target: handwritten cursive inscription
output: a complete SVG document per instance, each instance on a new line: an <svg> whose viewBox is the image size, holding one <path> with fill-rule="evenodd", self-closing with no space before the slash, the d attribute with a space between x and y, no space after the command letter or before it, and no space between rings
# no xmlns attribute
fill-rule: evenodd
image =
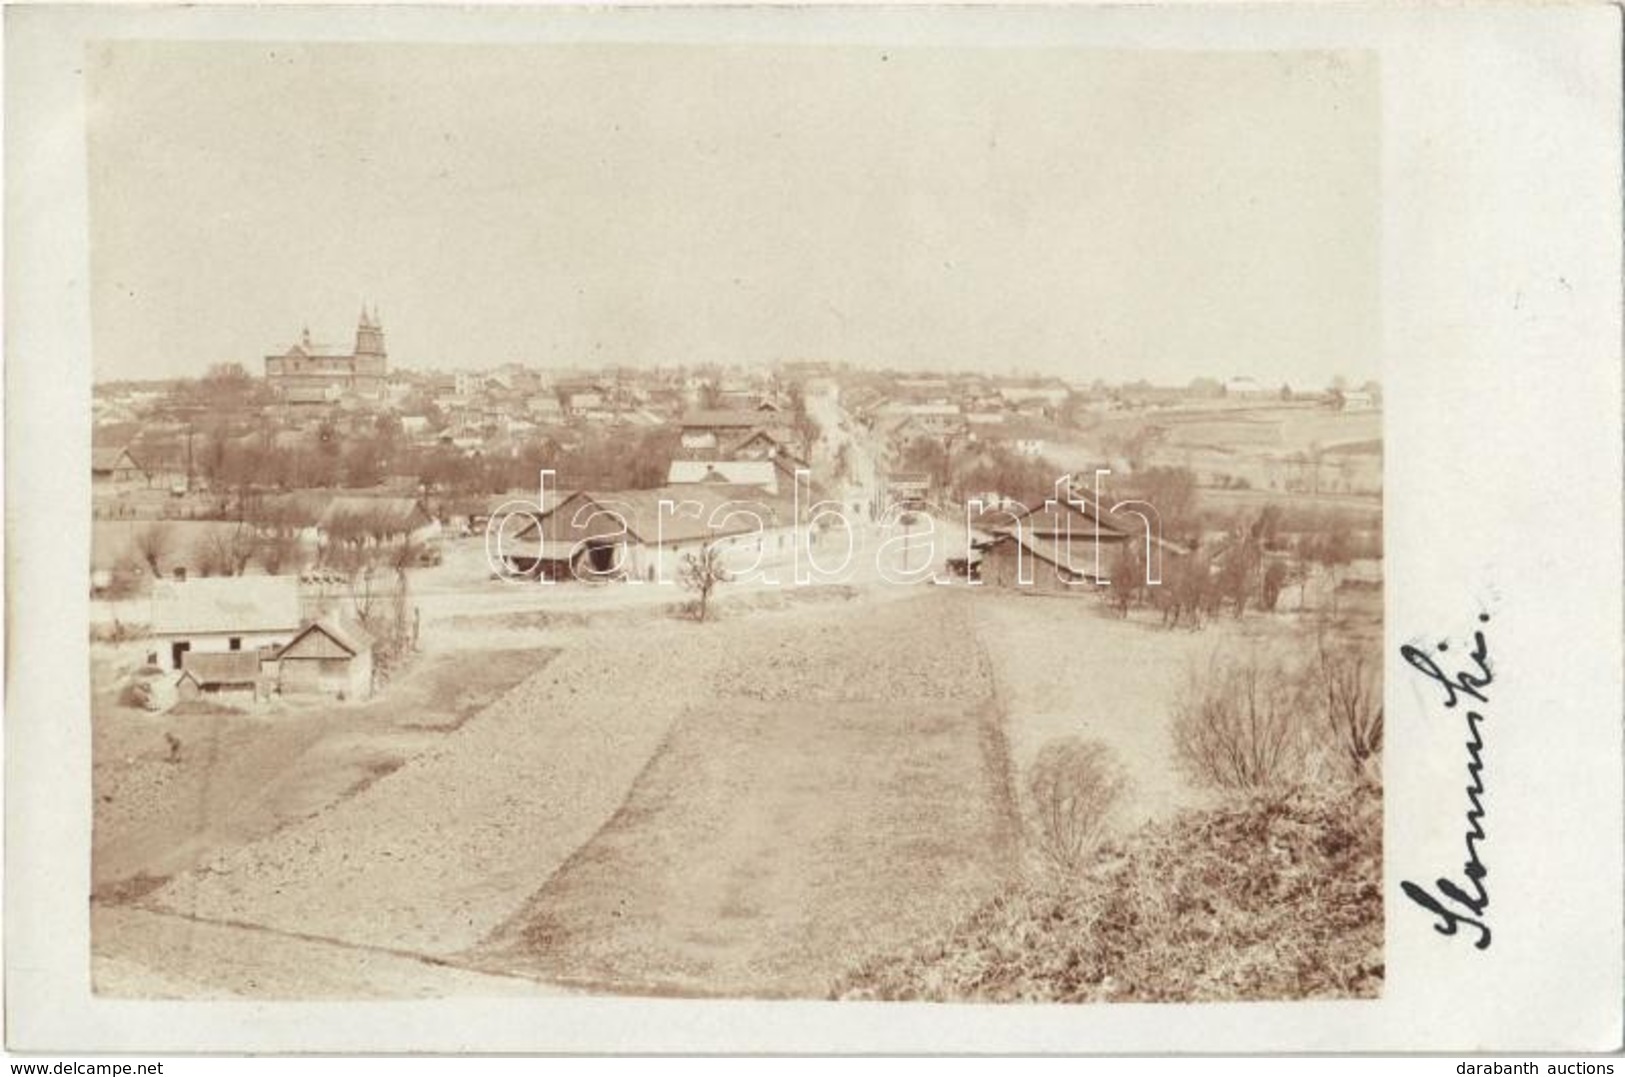
<svg viewBox="0 0 1625 1077"><path fill-rule="evenodd" d="M1487 641L1482 628L1473 634L1473 648L1460 669L1448 674L1430 652L1406 644L1399 653L1412 668L1442 688L1444 708L1454 709L1464 702L1468 777L1464 867L1465 887L1446 877L1435 880L1435 893L1410 881L1401 881L1401 889L1412 901L1435 917L1434 930L1444 936L1454 936L1465 927L1477 932L1473 946L1482 951L1490 946L1492 935L1488 922L1489 894L1484 881L1488 873L1479 850L1486 837L1484 826L1484 710L1489 701L1487 690L1493 681ZM1440 642L1436 649L1440 655L1448 654L1449 644ZM1480 625L1489 623L1489 614L1479 614Z"/></svg>

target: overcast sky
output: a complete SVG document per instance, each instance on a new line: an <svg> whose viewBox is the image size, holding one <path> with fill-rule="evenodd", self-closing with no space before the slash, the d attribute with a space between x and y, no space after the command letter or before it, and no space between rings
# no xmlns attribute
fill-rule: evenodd
<svg viewBox="0 0 1625 1077"><path fill-rule="evenodd" d="M94 358L100 378L195 375L214 362L237 361L260 373L264 354L286 350L307 323L315 339L349 347L362 301L379 306L393 365L469 369L517 359L542 365L827 359L904 367L952 367L1182 383L1199 374L1319 387L1336 374L1375 378L1380 337L1377 66L1366 54L1208 54L1014 50L620 46L286 46L121 43L94 51L89 76Z"/></svg>

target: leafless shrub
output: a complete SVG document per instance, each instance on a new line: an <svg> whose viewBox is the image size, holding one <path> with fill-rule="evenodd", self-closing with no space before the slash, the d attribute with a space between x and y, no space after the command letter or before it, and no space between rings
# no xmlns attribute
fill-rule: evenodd
<svg viewBox="0 0 1625 1077"><path fill-rule="evenodd" d="M1326 783L1221 799L1211 808L1189 809L1111 840L1097 864L1074 878L1022 878L957 923L902 951L876 954L834 984L832 995L852 999L1012 1002L1177 1002L1377 997L1384 982L1381 796L1368 786Z"/></svg>
<svg viewBox="0 0 1625 1077"><path fill-rule="evenodd" d="M1039 848L1052 866L1067 874L1078 871L1107 834L1128 783L1126 777L1106 744L1069 737L1046 742L1027 772L1027 785L1034 811Z"/></svg>
<svg viewBox="0 0 1625 1077"><path fill-rule="evenodd" d="M1226 660L1216 655L1206 668L1193 670L1177 705L1173 728L1176 756L1183 767L1200 783L1230 790L1249 790L1281 784L1299 778L1307 753L1298 679L1290 670L1269 663L1255 651L1243 658Z"/></svg>
<svg viewBox="0 0 1625 1077"><path fill-rule="evenodd" d="M1379 779L1384 720L1379 662L1365 648L1354 642L1333 642L1323 632L1319 640L1317 661L1309 671L1312 681L1311 688L1320 700L1328 732L1338 755L1357 779Z"/></svg>

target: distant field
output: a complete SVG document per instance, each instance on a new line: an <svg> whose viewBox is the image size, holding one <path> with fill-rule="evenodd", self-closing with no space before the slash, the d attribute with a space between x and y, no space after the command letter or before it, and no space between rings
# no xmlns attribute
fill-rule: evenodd
<svg viewBox="0 0 1625 1077"><path fill-rule="evenodd" d="M1314 445L1325 447L1346 442L1371 442L1381 438L1381 413L1376 411L1337 412L1321 409L1294 408L1250 409L1232 412L1189 413L1175 416L1146 416L1147 423L1167 428L1169 444L1212 445L1224 447L1267 446L1286 453L1307 450Z"/></svg>
<svg viewBox="0 0 1625 1077"><path fill-rule="evenodd" d="M1380 441L1382 430L1381 413L1377 411L1327 412L1292 416L1283 421L1283 440L1290 449L1308 448L1314 442L1326 447L1349 442L1367 442Z"/></svg>
<svg viewBox="0 0 1625 1077"><path fill-rule="evenodd" d="M1345 517L1358 527L1371 529L1380 528L1383 508L1380 498L1362 495L1339 494L1329 492L1318 495L1255 489L1205 489L1200 491L1199 502L1202 508L1219 513L1242 511L1256 513L1272 503L1287 509L1295 516L1319 512Z"/></svg>
<svg viewBox="0 0 1625 1077"><path fill-rule="evenodd" d="M1377 492L1382 487L1380 411L1335 412L1315 406L1261 407L1150 411L1101 417L1085 430L1072 431L1066 440L1051 441L1045 454L1058 470L1084 471L1120 459L1125 443L1143 431L1155 432L1146 446L1147 461L1153 465L1191 468L1203 485L1220 485L1242 480L1255 489L1304 492L1316 484L1305 472L1306 461L1318 451L1323 459L1318 488L1323 492Z"/></svg>

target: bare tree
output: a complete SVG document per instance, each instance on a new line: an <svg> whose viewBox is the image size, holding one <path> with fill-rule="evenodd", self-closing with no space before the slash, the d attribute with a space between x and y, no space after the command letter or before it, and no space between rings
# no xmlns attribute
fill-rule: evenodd
<svg viewBox="0 0 1625 1077"><path fill-rule="evenodd" d="M1122 616L1126 618L1131 607L1146 584L1146 574L1144 562L1140 555L1138 542L1130 541L1119 548L1111 571L1107 595L1110 605Z"/></svg>
<svg viewBox="0 0 1625 1077"><path fill-rule="evenodd" d="M269 576L281 574L285 568L296 565L299 551L299 544L297 538L290 534L278 532L261 539L258 549L259 562Z"/></svg>
<svg viewBox="0 0 1625 1077"><path fill-rule="evenodd" d="M1172 560L1164 584L1154 589L1155 600L1163 615L1163 624L1170 628L1177 627L1182 619L1190 629L1202 628L1204 616L1210 611L1216 593L1212 578L1211 559L1204 549L1196 548L1188 556Z"/></svg>
<svg viewBox="0 0 1625 1077"><path fill-rule="evenodd" d="M370 632L378 627L375 622L375 617L381 606L381 593L377 583L378 572L375 565L364 559L355 558L349 573L348 595L351 610L356 621Z"/></svg>
<svg viewBox="0 0 1625 1077"><path fill-rule="evenodd" d="M257 543L253 529L244 523L239 523L227 536L228 549L231 561L233 575L243 575L257 553Z"/></svg>
<svg viewBox="0 0 1625 1077"><path fill-rule="evenodd" d="M200 572L204 577L241 575L255 556L256 546L252 532L243 525L232 527L220 525L211 527L195 542L193 552Z"/></svg>
<svg viewBox="0 0 1625 1077"><path fill-rule="evenodd" d="M1320 539L1315 548L1316 559L1323 569L1327 577L1332 609L1336 610L1338 589L1341 581L1340 570L1348 565L1352 559L1348 531L1334 526Z"/></svg>
<svg viewBox="0 0 1625 1077"><path fill-rule="evenodd" d="M254 522L259 532L256 553L262 567L269 575L277 575L296 562L300 551L299 533L300 527L294 511L285 506L262 503Z"/></svg>
<svg viewBox="0 0 1625 1077"><path fill-rule="evenodd" d="M134 537L135 549L155 578L162 574L161 562L172 553L175 545L175 535L172 525L166 522L158 522L149 525L136 533Z"/></svg>
<svg viewBox="0 0 1625 1077"><path fill-rule="evenodd" d="M1234 536L1231 547L1225 552L1217 578L1214 582L1214 599L1231 604L1236 617L1242 616L1253 591L1260 555L1256 542L1250 533L1242 529Z"/></svg>
<svg viewBox="0 0 1625 1077"><path fill-rule="evenodd" d="M706 543L699 552L684 555L680 575L681 584L697 596L693 606L695 619L702 622L707 619L709 598L717 585L728 581L729 575L724 567L720 548L714 543Z"/></svg>
<svg viewBox="0 0 1625 1077"><path fill-rule="evenodd" d="M1278 604L1279 597L1289 578L1289 569L1284 561L1272 558L1266 566L1262 576L1259 607L1266 612L1273 612Z"/></svg>
<svg viewBox="0 0 1625 1077"><path fill-rule="evenodd" d="M1039 847L1050 863L1065 873L1077 872L1107 833L1129 782L1106 745L1072 736L1046 742L1028 770L1027 784L1034 811Z"/></svg>

